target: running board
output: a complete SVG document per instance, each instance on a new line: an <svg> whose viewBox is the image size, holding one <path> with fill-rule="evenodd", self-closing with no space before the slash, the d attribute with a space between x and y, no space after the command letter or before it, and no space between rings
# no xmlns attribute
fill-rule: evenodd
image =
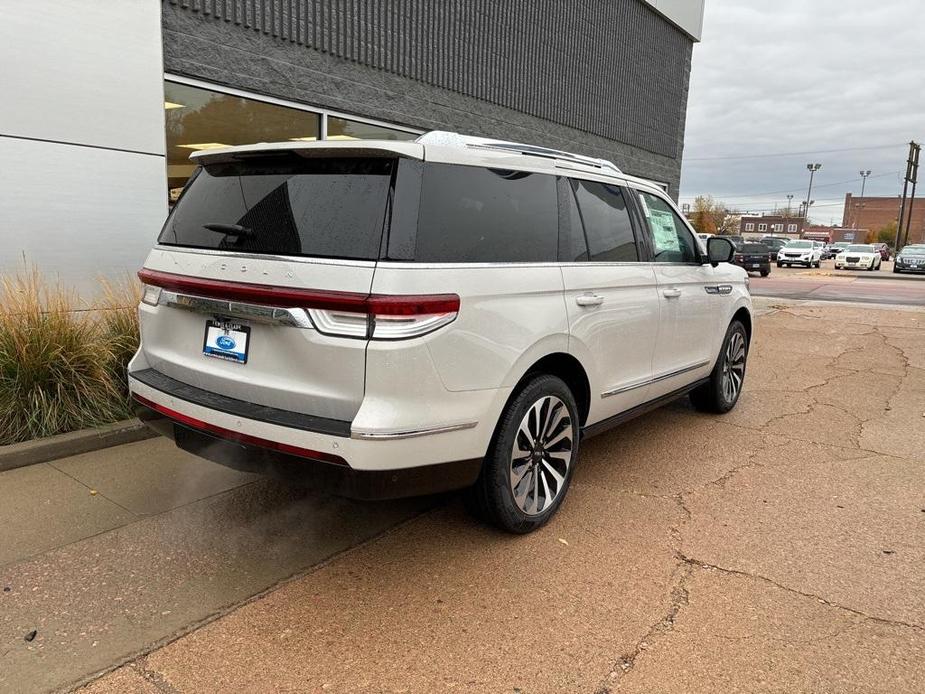
<svg viewBox="0 0 925 694"><path fill-rule="evenodd" d="M684 396L701 385L708 383L710 379L706 377L681 388L591 425L582 428L582 439L589 438L605 432L615 427L639 416L670 403Z"/></svg>

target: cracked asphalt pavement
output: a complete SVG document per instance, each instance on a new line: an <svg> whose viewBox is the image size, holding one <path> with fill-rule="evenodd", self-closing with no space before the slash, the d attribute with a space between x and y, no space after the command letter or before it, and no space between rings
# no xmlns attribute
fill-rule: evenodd
<svg viewBox="0 0 925 694"><path fill-rule="evenodd" d="M471 521L456 498L392 519L390 529L229 610L216 610L195 629L180 626L155 649L138 644L111 663L120 666L87 685L82 694L113 692L285 691L326 692L757 692L925 692L925 311L764 300L741 401L735 411L721 417L698 414L682 400L587 442L568 497L554 521L530 537L509 537Z"/></svg>

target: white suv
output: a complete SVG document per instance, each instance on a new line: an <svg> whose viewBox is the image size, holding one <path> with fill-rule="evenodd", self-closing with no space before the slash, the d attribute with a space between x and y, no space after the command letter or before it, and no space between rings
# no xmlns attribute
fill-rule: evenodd
<svg viewBox="0 0 925 694"><path fill-rule="evenodd" d="M784 265L791 266L795 264L805 265L807 267L820 267L821 263L822 249L822 243L809 240L793 240L789 242L778 251L777 256L777 267L781 267Z"/></svg>
<svg viewBox="0 0 925 694"><path fill-rule="evenodd" d="M538 147L431 132L412 142L374 141L263 144L195 153L199 169L170 215L140 275L145 287L140 309L142 346L129 365L130 388L142 417L184 449L232 467L296 477L335 493L358 498L390 498L468 487L467 501L478 514L512 532L529 532L550 518L566 495L582 439L687 393L697 408L722 413L735 406L743 384L752 320L746 272L730 263L734 248L725 238L710 238L707 254L671 200L654 184L624 174L609 162Z"/></svg>

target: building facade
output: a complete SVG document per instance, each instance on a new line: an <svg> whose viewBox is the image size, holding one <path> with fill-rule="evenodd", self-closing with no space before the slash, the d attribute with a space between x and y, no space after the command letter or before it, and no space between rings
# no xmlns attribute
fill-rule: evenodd
<svg viewBox="0 0 925 694"><path fill-rule="evenodd" d="M703 0L593 0L573 4L550 0L394 0L133 0L84 3L44 0L40 3L15 2L0 25L0 61L19 67L9 75L18 98L0 101L0 155L36 172L33 180L3 166L0 194L3 226L20 231L16 243L0 245L0 272L6 272L23 255L68 280L89 270L70 260L77 249L66 241L77 236L93 249L94 271L133 270L142 262L170 204L194 169L187 158L192 151L254 142L327 139L410 139L434 129L540 144L612 160L625 171L660 182L676 198L678 190L692 48L702 26ZM55 162L55 188L81 199L75 208L69 194L40 200L49 173L37 161Z"/></svg>
<svg viewBox="0 0 925 694"><path fill-rule="evenodd" d="M800 238L803 231L804 221L803 217L791 217L771 215L763 216L752 216L742 215L740 222L740 234L744 236L762 236L769 235L794 238Z"/></svg>
<svg viewBox="0 0 925 694"><path fill-rule="evenodd" d="M901 201L900 197L856 197L848 192L845 199L843 226L850 226L869 229L876 233L889 225L897 223L899 217ZM908 238L908 243L925 243L925 200L918 199L912 206ZM905 215L909 220L909 201L907 200Z"/></svg>

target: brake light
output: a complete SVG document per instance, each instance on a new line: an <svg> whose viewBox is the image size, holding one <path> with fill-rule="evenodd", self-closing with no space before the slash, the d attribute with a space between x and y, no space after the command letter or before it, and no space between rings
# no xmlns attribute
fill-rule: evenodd
<svg viewBox="0 0 925 694"><path fill-rule="evenodd" d="M740 254L736 254L735 256L735 260L740 262L744 260L744 256Z"/></svg>
<svg viewBox="0 0 925 694"><path fill-rule="evenodd" d="M461 299L455 294L417 295L384 295L271 286L192 277L145 269L137 274L146 285L205 297L285 308L302 308L307 312L315 328L323 334L352 338L392 340L416 337L429 333L453 321L458 314Z"/></svg>

